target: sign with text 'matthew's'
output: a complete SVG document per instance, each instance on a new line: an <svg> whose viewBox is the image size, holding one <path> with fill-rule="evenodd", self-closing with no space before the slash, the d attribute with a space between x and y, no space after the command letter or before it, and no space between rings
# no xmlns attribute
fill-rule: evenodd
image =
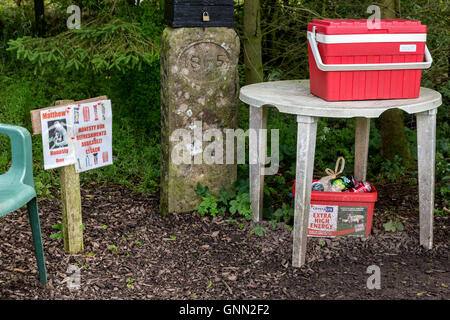
<svg viewBox="0 0 450 320"><path fill-rule="evenodd" d="M70 105L43 110L41 112L42 139L44 156L44 167L46 170L69 165L74 164L77 173L112 164L112 113L110 100L103 100L87 103Z"/></svg>

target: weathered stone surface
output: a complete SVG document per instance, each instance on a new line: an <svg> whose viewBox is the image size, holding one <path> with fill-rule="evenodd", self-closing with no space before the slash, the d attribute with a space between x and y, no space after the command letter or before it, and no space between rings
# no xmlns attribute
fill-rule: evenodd
<svg viewBox="0 0 450 320"><path fill-rule="evenodd" d="M165 28L161 43L161 124L162 146L161 177L161 210L163 214L192 211L199 202L195 189L198 182L209 187L212 192L217 194L223 185L228 190L236 178L236 164L225 164L225 145L223 145L223 164L217 164L217 158L214 164L206 164L202 159L202 153L211 142L201 142L198 132L200 124L204 132L209 129L219 129L225 139L224 129L235 129L237 124L238 86L238 73L237 69L240 43L237 35L233 29L225 28ZM178 129L188 129L192 139L192 144L186 146L185 151L192 160L191 164L177 164L172 161L173 147L178 144L171 133Z"/></svg>

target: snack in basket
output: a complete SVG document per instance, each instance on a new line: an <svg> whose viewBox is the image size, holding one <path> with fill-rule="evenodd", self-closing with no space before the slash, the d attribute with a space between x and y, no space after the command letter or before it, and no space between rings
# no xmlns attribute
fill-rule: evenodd
<svg viewBox="0 0 450 320"><path fill-rule="evenodd" d="M323 185L324 189L323 191L334 191L330 189L332 189L333 183L332 185L332 180L335 180L338 176L340 174L343 172L345 165L345 160L343 157L339 157L336 162L335 170L334 171L328 168L324 171L329 175L324 177L323 177L318 181ZM341 162L342 162L339 172L338 170L340 161Z"/></svg>
<svg viewBox="0 0 450 320"><path fill-rule="evenodd" d="M370 184L366 181L356 181L355 187L350 189L345 190L345 192L349 192L362 193L372 192L372 188Z"/></svg>

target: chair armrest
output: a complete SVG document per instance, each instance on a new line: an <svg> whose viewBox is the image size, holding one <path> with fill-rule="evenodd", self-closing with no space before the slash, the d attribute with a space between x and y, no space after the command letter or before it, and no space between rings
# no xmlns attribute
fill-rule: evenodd
<svg viewBox="0 0 450 320"><path fill-rule="evenodd" d="M12 125L0 124L0 133L8 136L11 142L12 165L6 174L15 180L34 187L33 171L32 164L32 149L31 136L28 130L22 127Z"/></svg>

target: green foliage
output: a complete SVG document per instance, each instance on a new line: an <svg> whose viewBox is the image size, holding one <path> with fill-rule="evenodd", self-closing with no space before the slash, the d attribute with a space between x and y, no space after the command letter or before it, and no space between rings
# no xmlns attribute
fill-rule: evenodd
<svg viewBox="0 0 450 320"><path fill-rule="evenodd" d="M112 101L113 111L113 155L114 165L80 174L82 185L94 181L98 183L122 184L140 192L155 192L159 185L160 138L159 134L160 122L159 40L162 28L163 0L147 0L136 6L125 1L106 0L102 1L82 1L82 29L68 32L65 24L68 16L65 9L74 2L67 0L53 0L46 10L47 36L43 39L31 38L34 15L32 2L23 2L20 8L13 2L0 2L0 122L22 126L31 131L30 110L54 105L55 100L64 99L79 100L106 94ZM38 195L44 197L55 196L59 181L57 170L43 171L41 136L33 136L33 152L35 183ZM9 143L5 137L0 136L0 174L6 171L10 163Z"/></svg>
<svg viewBox="0 0 450 320"><path fill-rule="evenodd" d="M249 193L243 193L241 194L237 194L236 199L230 201L230 206L229 210L232 215L233 213L233 215L237 213L244 218L250 221L252 212L251 207Z"/></svg>
<svg viewBox="0 0 450 320"><path fill-rule="evenodd" d="M211 193L208 186L203 186L199 183L198 183L195 191L197 195L201 197L205 197L211 194Z"/></svg>
<svg viewBox="0 0 450 320"><path fill-rule="evenodd" d="M141 28L138 24L117 18L99 25L93 25L60 33L56 36L44 39L27 36L8 41L8 51L16 52L16 58L35 66L34 72L64 72L83 69L98 72L104 72L114 69L124 72L134 68L141 70L144 64L150 64L158 57L157 44L146 38Z"/></svg>
<svg viewBox="0 0 450 320"><path fill-rule="evenodd" d="M193 209L195 210L202 216L209 215L214 217L215 216L220 212L221 213L224 214L224 212L221 212L219 210L217 207L219 202L217 198L216 198L211 194L206 195L208 196L201 197L202 201L199 206L197 206Z"/></svg>
<svg viewBox="0 0 450 320"><path fill-rule="evenodd" d="M53 230L54 229L59 230L59 231L54 233L50 235L50 239L54 239L61 240L64 238L62 230L62 225L60 222L59 224L55 224L51 226ZM82 229L84 230L86 229L84 224L82 224Z"/></svg>
<svg viewBox="0 0 450 320"><path fill-rule="evenodd" d="M54 224L53 226L52 224L52 229L61 230L50 235L50 239L54 239L61 240L63 239L62 226L62 224Z"/></svg>
<svg viewBox="0 0 450 320"><path fill-rule="evenodd" d="M44 185L40 180L37 180L35 183L35 187L37 195L40 197L50 198L54 198L48 185Z"/></svg>
<svg viewBox="0 0 450 320"><path fill-rule="evenodd" d="M235 197L233 193L228 192L223 188L222 188L219 194L219 202L220 202L225 206L227 206L229 204L230 200L234 199L234 197Z"/></svg>
<svg viewBox="0 0 450 320"><path fill-rule="evenodd" d="M126 281L128 289L129 288L133 288L133 283L134 285L135 280L131 278L128 278Z"/></svg>
<svg viewBox="0 0 450 320"><path fill-rule="evenodd" d="M202 186L199 182L195 191L201 197L202 201L198 207L197 205L194 209L202 216L209 215L214 217L218 214L225 214L226 208L227 203L229 198L232 198L232 195L227 197L227 191L224 189L221 190L219 199L212 195L208 187L206 186ZM218 206L221 205L219 210Z"/></svg>
<svg viewBox="0 0 450 320"><path fill-rule="evenodd" d="M437 148L436 157L436 184L438 189L438 193L444 198L444 206L448 206L450 199L450 82L448 78L438 90L442 93L444 105L440 107L437 117L437 133L436 150Z"/></svg>
<svg viewBox="0 0 450 320"><path fill-rule="evenodd" d="M254 226L250 233L253 234L255 234L259 236L263 236L267 230L263 227L259 225L255 225L257 226Z"/></svg>
<svg viewBox="0 0 450 320"><path fill-rule="evenodd" d="M108 248L108 250L116 253L117 254L121 253L120 252L116 245L113 244L113 245L108 246L107 250Z"/></svg>
<svg viewBox="0 0 450 320"><path fill-rule="evenodd" d="M402 222L398 221L395 222L391 220L389 220L389 221L383 224L384 230L387 232L391 232L402 231L404 230L404 226L403 226Z"/></svg>
<svg viewBox="0 0 450 320"><path fill-rule="evenodd" d="M159 134L160 95L159 90L159 62L145 68L145 73L131 71L124 75L113 72L108 74L94 75L85 72L71 73L65 76L48 77L40 74L35 77L30 74L30 68L25 67L9 76L0 76L0 86L3 94L0 95L0 122L17 125L24 126L31 131L30 110L54 105L54 101L58 99L71 98L77 100L106 94L112 101L113 115L113 165L80 174L82 184L90 182L120 184L128 186L136 191L145 192L155 192L159 184L160 139ZM32 136L35 184L39 196L50 197L56 195L55 190L59 187L58 170L43 171L42 147L41 136ZM5 136L0 136L0 174L6 171L11 161L9 140Z"/></svg>
<svg viewBox="0 0 450 320"><path fill-rule="evenodd" d="M199 206L197 206L193 209L195 210L202 216L209 215L214 217L215 216L219 213L223 214L226 212L222 211L219 211L218 206L218 205L221 201L212 195L208 187L206 186L202 186L199 182L195 191L201 197L202 201Z"/></svg>
<svg viewBox="0 0 450 320"><path fill-rule="evenodd" d="M446 159L442 153L438 152L437 151L436 158L436 175L438 183L438 188L440 195L447 199L450 194L450 163L448 158Z"/></svg>
<svg viewBox="0 0 450 320"><path fill-rule="evenodd" d="M448 209L444 210L434 209L434 214L438 216L447 217L449 215L449 211Z"/></svg>
<svg viewBox="0 0 450 320"><path fill-rule="evenodd" d="M194 208L201 216L209 215L214 217L218 214L225 215L227 211L232 215L237 215L250 221L252 212L251 210L250 201L248 192L244 193L231 193L222 188L218 197L217 197L212 194L207 186L202 186L199 182L195 191L202 201L199 205ZM238 183L233 185L239 188Z"/></svg>
<svg viewBox="0 0 450 320"><path fill-rule="evenodd" d="M0 3L0 50L3 51L7 46L7 40L10 38L15 38L31 34L32 32L33 11L33 6L31 2L24 2L20 8L12 1L8 2L1 0ZM8 56L3 54L0 57L0 75L2 70L2 66L5 61L4 59Z"/></svg>
<svg viewBox="0 0 450 320"><path fill-rule="evenodd" d="M276 220L272 220L268 221L269 226L272 227L273 231L274 230L277 228L277 224L278 224Z"/></svg>
<svg viewBox="0 0 450 320"><path fill-rule="evenodd" d="M240 178L232 184L232 188L236 193L241 194L245 193L249 193L249 180L248 175L245 176Z"/></svg>
<svg viewBox="0 0 450 320"><path fill-rule="evenodd" d="M289 206L285 203L283 203L281 208L279 208L273 213L272 218L274 221L278 222L283 221L286 223L290 223L292 220L294 216L294 208Z"/></svg>
<svg viewBox="0 0 450 320"><path fill-rule="evenodd" d="M393 182L398 181L401 177L405 175L406 171L406 169L402 164L402 159L397 155L396 154L392 162L388 160L386 160L382 163L380 173L383 177L387 178L389 181Z"/></svg>

